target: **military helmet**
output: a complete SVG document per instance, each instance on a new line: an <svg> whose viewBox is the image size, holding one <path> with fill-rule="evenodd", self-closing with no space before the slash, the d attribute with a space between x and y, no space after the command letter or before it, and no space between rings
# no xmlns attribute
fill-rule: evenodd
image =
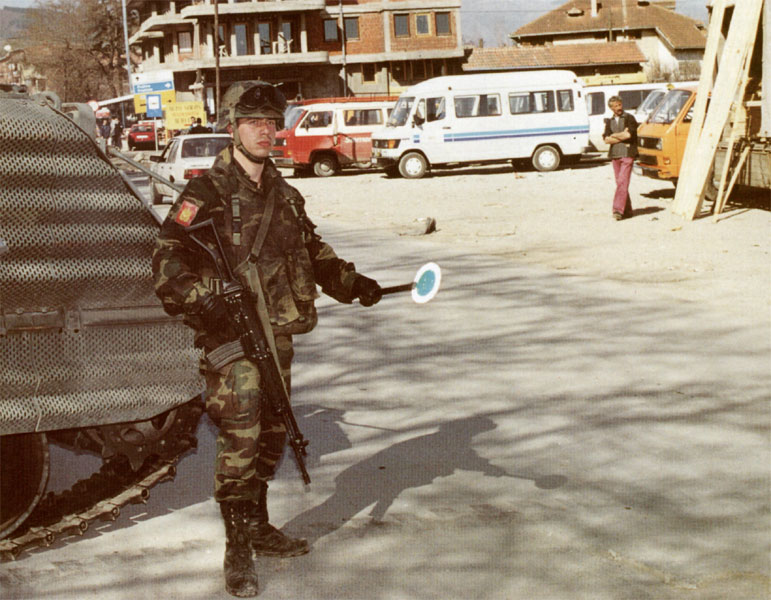
<svg viewBox="0 0 771 600"><path fill-rule="evenodd" d="M279 122L279 129L283 120L286 107L286 101L282 93L273 85L264 81L253 80L233 83L227 90L222 98L217 126L217 130L224 130L229 123L235 125L235 119L249 117L265 118L274 119Z"/></svg>

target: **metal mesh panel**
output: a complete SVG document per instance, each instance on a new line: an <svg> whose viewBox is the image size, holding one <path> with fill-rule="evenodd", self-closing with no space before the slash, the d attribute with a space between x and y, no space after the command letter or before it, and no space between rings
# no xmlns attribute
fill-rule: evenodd
<svg viewBox="0 0 771 600"><path fill-rule="evenodd" d="M72 122L50 109L30 100L0 99L0 238L4 239L10 251L4 257L0 303L6 311L18 309L29 310L42 306L78 304L82 307L111 306L119 297L124 303L147 302L153 295L147 268L153 242L153 219L128 190L116 170L97 150L93 142Z"/></svg>
<svg viewBox="0 0 771 600"><path fill-rule="evenodd" d="M0 325L9 329L0 339L0 434L96 425L148 418L195 396L201 389L191 331L178 320L141 319L118 325L63 324L60 328L51 328L49 321L39 330L9 326L23 316L54 311L68 314L80 311L159 306L152 286L151 255L157 228L155 221L88 136L67 118L32 100L0 98L0 237L9 249L0 258Z"/></svg>

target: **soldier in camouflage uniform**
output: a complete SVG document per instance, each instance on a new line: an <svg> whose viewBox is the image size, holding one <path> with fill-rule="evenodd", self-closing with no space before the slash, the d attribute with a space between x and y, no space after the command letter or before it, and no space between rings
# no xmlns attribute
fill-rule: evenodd
<svg viewBox="0 0 771 600"><path fill-rule="evenodd" d="M227 591L241 597L257 595L258 585L252 554L272 556L296 556L309 551L307 540L290 538L269 524L266 501L267 485L283 452L286 439L284 423L264 402L257 366L244 357L220 296L221 283L210 257L189 238L184 228L211 218L223 242L226 259L271 324L272 344L288 391L290 383L290 367L293 354L292 335L308 332L316 325L317 283L325 293L346 304L358 298L365 307L380 301L381 289L377 282L356 272L354 265L337 257L332 248L322 241L304 210L304 200L298 191L286 183L268 157L286 105L280 93L266 82L243 82L232 85L223 98L219 128L227 127L234 137L234 143L220 153L207 175L191 180L170 211L158 238L152 262L157 292L168 314L183 314L186 323L196 330L196 344L204 349L202 368L207 384L206 410L219 429L215 475L215 499L219 502L226 529L225 577ZM205 243L214 247L214 240L201 235Z"/></svg>

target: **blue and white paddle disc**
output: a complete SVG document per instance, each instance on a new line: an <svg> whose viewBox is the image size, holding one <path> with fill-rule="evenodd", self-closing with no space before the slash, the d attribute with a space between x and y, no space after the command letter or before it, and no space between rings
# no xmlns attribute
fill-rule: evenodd
<svg viewBox="0 0 771 600"><path fill-rule="evenodd" d="M439 266L433 262L429 262L421 267L416 274L411 292L414 302L419 303L427 303L438 293L441 283L441 270Z"/></svg>

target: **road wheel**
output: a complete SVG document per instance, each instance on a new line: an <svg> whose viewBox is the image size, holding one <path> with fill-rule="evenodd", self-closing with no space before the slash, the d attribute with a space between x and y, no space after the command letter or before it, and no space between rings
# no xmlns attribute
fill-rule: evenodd
<svg viewBox="0 0 771 600"><path fill-rule="evenodd" d="M534 153L532 157L532 165L539 171L546 172L556 170L560 163L560 153L554 146L546 145L538 148Z"/></svg>
<svg viewBox="0 0 771 600"><path fill-rule="evenodd" d="M338 172L339 166L336 159L329 155L322 155L315 158L313 162L313 170L315 175L319 177L326 177L334 175Z"/></svg>
<svg viewBox="0 0 771 600"><path fill-rule="evenodd" d="M400 160L398 169L403 178L416 179L423 177L427 170L427 162L424 156L417 152L407 152Z"/></svg>

